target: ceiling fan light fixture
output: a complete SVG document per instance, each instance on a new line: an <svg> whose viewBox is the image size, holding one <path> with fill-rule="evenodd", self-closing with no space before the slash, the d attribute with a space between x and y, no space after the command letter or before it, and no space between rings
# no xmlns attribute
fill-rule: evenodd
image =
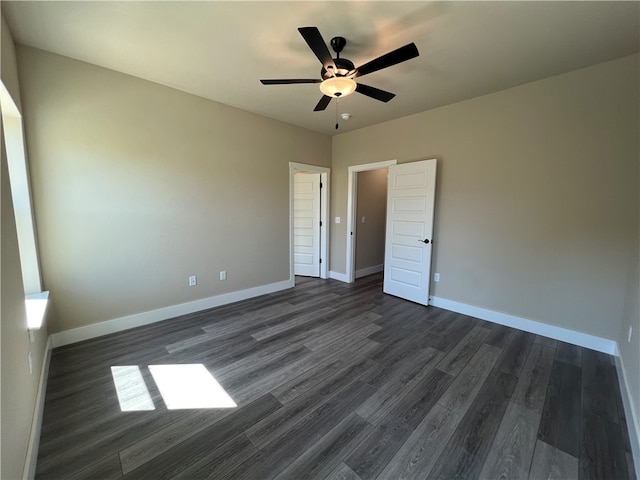
<svg viewBox="0 0 640 480"><path fill-rule="evenodd" d="M344 97L354 92L357 86L356 82L350 78L341 76L337 76L326 79L319 85L320 89L323 94L332 97Z"/></svg>

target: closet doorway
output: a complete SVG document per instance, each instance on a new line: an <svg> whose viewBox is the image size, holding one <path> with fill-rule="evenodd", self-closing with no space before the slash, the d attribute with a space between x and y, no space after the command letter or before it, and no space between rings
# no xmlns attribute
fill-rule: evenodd
<svg viewBox="0 0 640 480"><path fill-rule="evenodd" d="M290 162L290 278L295 284L295 276L299 275L323 278L328 278L328 235L329 187L330 169L328 168Z"/></svg>

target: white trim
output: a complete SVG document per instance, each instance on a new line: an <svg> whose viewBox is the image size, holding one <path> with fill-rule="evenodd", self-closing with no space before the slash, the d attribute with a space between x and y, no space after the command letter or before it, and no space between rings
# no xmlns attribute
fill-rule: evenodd
<svg viewBox="0 0 640 480"><path fill-rule="evenodd" d="M320 278L325 279L329 278L329 250L328 246L329 242L329 232L330 224L329 220L330 202L330 168L304 164L295 162L289 162L289 214L290 268L290 280L295 283L294 264L293 233L294 227L294 176L296 171L320 173L322 186L321 193L321 218L322 226L320 230L320 256L321 260L320 269Z"/></svg>
<svg viewBox="0 0 640 480"><path fill-rule="evenodd" d="M533 333L612 355L618 355L617 343L613 340L592 335L512 315L454 301L438 297L430 297L430 305L506 326Z"/></svg>
<svg viewBox="0 0 640 480"><path fill-rule="evenodd" d="M378 264L380 265L376 265L369 267L367 267L362 269L356 270L355 275L355 279L359 278L377 273L382 272L384 269L384 264Z"/></svg>
<svg viewBox="0 0 640 480"><path fill-rule="evenodd" d="M615 356L615 364L618 375L619 383L629 437L630 440L631 450L634 462L636 477L640 479L640 420L636 414L636 410L634 405L633 398L629 389L629 384L627 380L626 370L621 356Z"/></svg>
<svg viewBox="0 0 640 480"><path fill-rule="evenodd" d="M355 243L353 234L356 230L355 222L356 212L355 212L357 200L357 173L359 172L387 168L392 165L397 165L397 159L391 160L351 166L348 167L347 225L346 262L347 282L350 283L354 281L355 273Z"/></svg>
<svg viewBox="0 0 640 480"><path fill-rule="evenodd" d="M42 291L40 264L36 238L36 228L34 220L33 206L25 140L25 131L22 116L6 86L0 80L0 113L2 117L2 121L11 194L12 197L22 274L25 294L37 293Z"/></svg>
<svg viewBox="0 0 640 480"><path fill-rule="evenodd" d="M329 278L337 280L342 282L349 283L347 275L345 274L333 271L329 271Z"/></svg>
<svg viewBox="0 0 640 480"><path fill-rule="evenodd" d="M38 387L34 411L23 473L23 480L31 480L35 478L36 469L44 409L46 388L53 344L51 336L49 336L47 340Z"/></svg>
<svg viewBox="0 0 640 480"><path fill-rule="evenodd" d="M294 286L292 279L228 293L176 305L139 313L94 324L76 328L52 334L53 348L57 347L145 325L192 313L283 290Z"/></svg>

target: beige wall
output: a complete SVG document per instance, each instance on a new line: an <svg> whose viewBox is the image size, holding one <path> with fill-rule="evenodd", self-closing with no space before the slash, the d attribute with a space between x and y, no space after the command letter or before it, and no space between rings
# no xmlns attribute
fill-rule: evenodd
<svg viewBox="0 0 640 480"><path fill-rule="evenodd" d="M20 45L18 55L44 286L52 292L50 330L54 332L289 279L289 161L330 167L332 146L329 137L226 106L133 77ZM197 287L187 287L187 276L198 275ZM218 280L220 270L227 270L227 282Z"/></svg>
<svg viewBox="0 0 640 480"><path fill-rule="evenodd" d="M384 263L385 234L387 187L387 177L388 171L386 168L357 173L357 182L356 243L355 266L356 271L366 268L380 265ZM364 215L365 223L361 223Z"/></svg>
<svg viewBox="0 0 640 480"><path fill-rule="evenodd" d="M0 172L0 195L2 223L0 229L1 252L0 275L0 406L1 441L0 460L0 479L16 479L22 477L27 453L39 382L46 348L47 336L46 325L36 334L34 344L29 341L26 321L25 300L13 207L8 175L4 135L2 134ZM19 95L16 64L9 59L15 58L11 36L2 18L2 80L18 105ZM33 373L29 372L28 357L30 351L32 355ZM13 87L9 87L13 80Z"/></svg>
<svg viewBox="0 0 640 480"><path fill-rule="evenodd" d="M1 15L0 32L2 49L0 59L0 73L4 84L11 96L18 109L21 109L21 103L18 73L16 66L16 55L14 42L10 31L3 15Z"/></svg>
<svg viewBox="0 0 640 480"><path fill-rule="evenodd" d="M635 255L631 256L628 267L627 286L622 321L618 341L620 349L620 355L626 371L626 380L634 403L636 415L635 419L626 420L630 423L635 420L637 434L640 438L640 231L636 231L636 242ZM628 340L629 327L633 327L631 341ZM636 465L636 472L640 471L639 459L635 459ZM640 207L640 188L636 201ZM637 223L640 227L640 217Z"/></svg>
<svg viewBox="0 0 640 480"><path fill-rule="evenodd" d="M396 158L401 163L426 158L439 158L434 237L433 271L442 274L440 283L432 285L432 295L613 339L618 337L626 287L627 269L633 248L638 216L638 56L633 56L333 137L332 216L346 216L347 166ZM332 225L331 248L331 270L345 273L345 224Z"/></svg>

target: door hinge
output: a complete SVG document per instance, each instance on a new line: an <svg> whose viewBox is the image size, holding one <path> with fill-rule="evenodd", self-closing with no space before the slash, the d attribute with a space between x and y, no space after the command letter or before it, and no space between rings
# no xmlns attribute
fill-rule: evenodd
<svg viewBox="0 0 640 480"><path fill-rule="evenodd" d="M322 264L322 260L320 257L319 262L321 264Z"/></svg>
<svg viewBox="0 0 640 480"><path fill-rule="evenodd" d="M320 227L322 227L323 223L322 225L322 221L320 221Z"/></svg>
<svg viewBox="0 0 640 480"><path fill-rule="evenodd" d="M320 183L320 189L324 188L323 187L323 183L321 181Z"/></svg>

